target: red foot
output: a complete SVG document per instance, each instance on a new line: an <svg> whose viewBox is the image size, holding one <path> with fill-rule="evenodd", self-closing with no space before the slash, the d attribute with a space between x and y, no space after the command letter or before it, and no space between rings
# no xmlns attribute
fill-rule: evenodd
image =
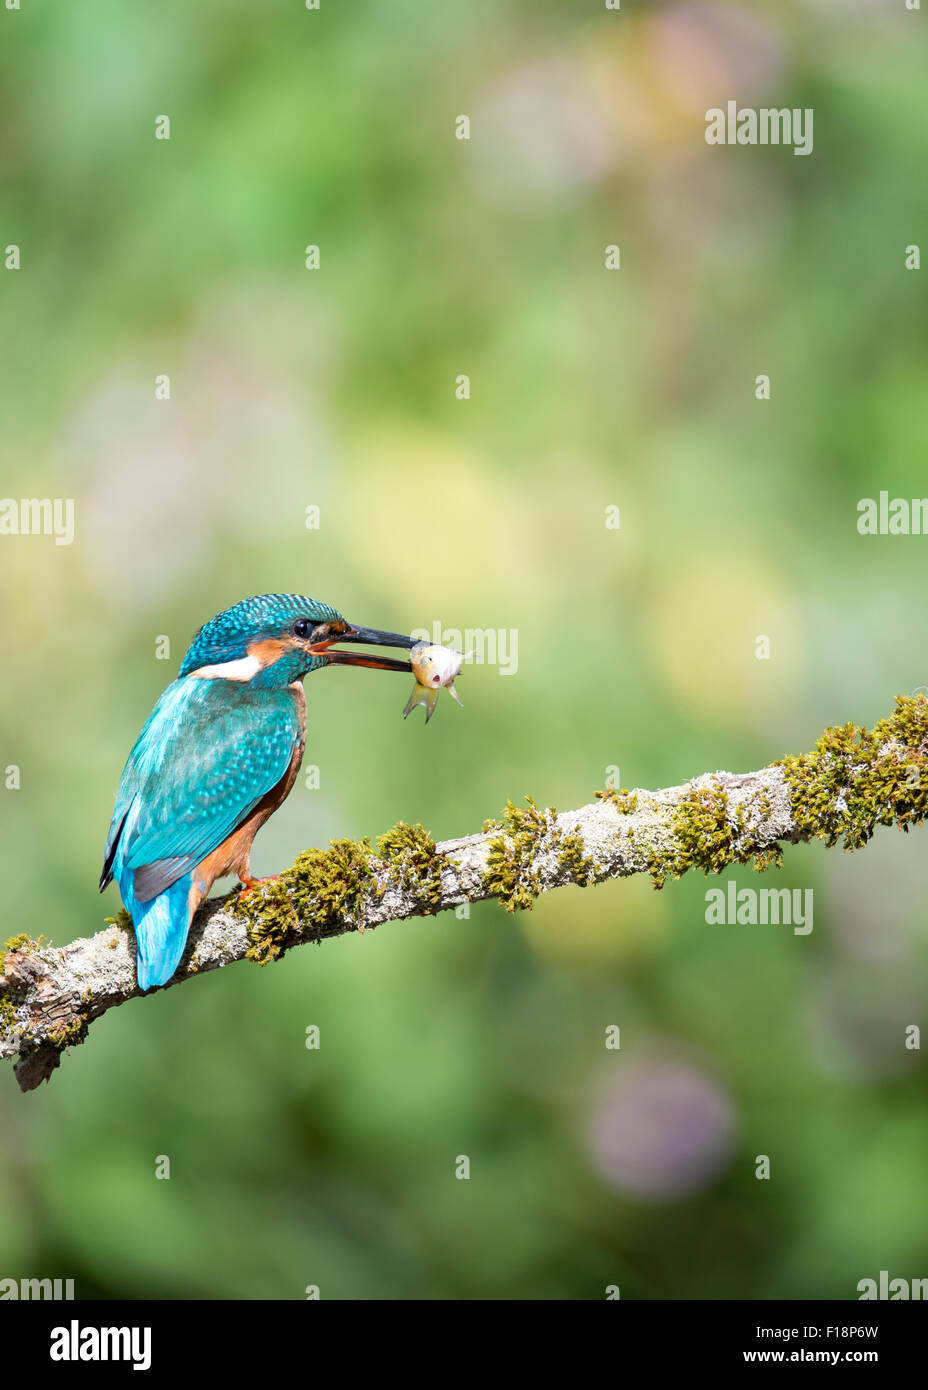
<svg viewBox="0 0 928 1390"><path fill-rule="evenodd" d="M247 878L239 880L245 885L242 891L238 895L238 902L242 901L247 895L262 884L277 881L281 875L277 874L263 878Z"/></svg>

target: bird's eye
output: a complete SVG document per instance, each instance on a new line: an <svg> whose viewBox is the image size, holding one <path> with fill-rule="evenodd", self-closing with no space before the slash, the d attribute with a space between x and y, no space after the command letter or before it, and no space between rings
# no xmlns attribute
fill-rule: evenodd
<svg viewBox="0 0 928 1390"><path fill-rule="evenodd" d="M307 638L311 636L313 629L313 625L309 620L303 619L299 619L293 625L293 631L295 635L301 638Z"/></svg>

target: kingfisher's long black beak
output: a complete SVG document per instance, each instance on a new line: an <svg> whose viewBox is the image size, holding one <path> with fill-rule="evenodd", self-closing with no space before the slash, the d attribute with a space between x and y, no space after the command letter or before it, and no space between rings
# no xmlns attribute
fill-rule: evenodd
<svg viewBox="0 0 928 1390"><path fill-rule="evenodd" d="M411 669L410 662L366 653L346 651L326 645L318 650L329 664L358 666L376 669L409 673ZM331 640L335 642L410 649L420 640L396 633L353 626Z"/></svg>

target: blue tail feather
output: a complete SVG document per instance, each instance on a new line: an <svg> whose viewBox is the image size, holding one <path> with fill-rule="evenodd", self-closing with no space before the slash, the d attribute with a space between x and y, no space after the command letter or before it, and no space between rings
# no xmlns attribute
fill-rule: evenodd
<svg viewBox="0 0 928 1390"><path fill-rule="evenodd" d="M175 973L185 949L190 923L189 894L193 876L190 872L152 899L142 903L136 902L132 889L133 871L125 870L118 879L123 900L131 916L137 943L137 978L140 989L144 990L166 983Z"/></svg>

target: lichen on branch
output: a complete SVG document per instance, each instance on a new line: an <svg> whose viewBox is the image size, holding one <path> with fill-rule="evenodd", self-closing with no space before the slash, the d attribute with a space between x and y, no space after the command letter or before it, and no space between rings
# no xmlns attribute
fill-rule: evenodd
<svg viewBox="0 0 928 1390"><path fill-rule="evenodd" d="M655 791L606 788L589 805L562 813L527 798L524 808L508 802L499 819L485 822L482 833L436 843L421 825L397 824L375 840L333 840L328 849L308 849L277 879L261 884L240 901L236 893L204 903L194 920L185 956L167 989L201 973L245 959L267 965L298 945L495 897L507 911L530 910L538 895L569 883L581 886L640 873L649 875L657 888L693 869L715 874L733 865L751 863L758 871L781 862L784 845L814 838L852 850L865 845L878 825L896 825L906 832L928 815L928 702L922 695L897 697L894 711L870 730L850 724L826 729L812 751L746 774L706 773L681 786ZM30 1090L52 1074L66 1048L85 1041L91 1024L105 1012L137 996L134 937L124 912L91 937L57 947L21 935L10 939L0 953L0 1058L17 1058L14 1069L21 1089Z"/></svg>
<svg viewBox="0 0 928 1390"><path fill-rule="evenodd" d="M784 758L778 762L789 785L797 828L803 836L820 838L831 847L840 841L849 851L865 845L878 825L896 825L904 831L923 820L928 812L928 702L922 695L896 698L896 710L869 730L850 724L826 730L811 753Z"/></svg>

